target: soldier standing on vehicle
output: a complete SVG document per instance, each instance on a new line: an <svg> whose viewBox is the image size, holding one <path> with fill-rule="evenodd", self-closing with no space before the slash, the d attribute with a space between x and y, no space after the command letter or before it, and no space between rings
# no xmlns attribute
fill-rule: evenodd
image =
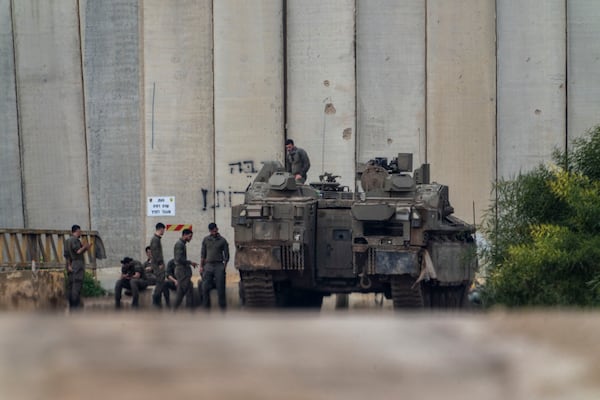
<svg viewBox="0 0 600 400"><path fill-rule="evenodd" d="M204 308L210 308L210 290L213 285L213 281L217 289L219 305L223 311L226 307L226 294L225 290L226 278L226 267L229 260L229 251L228 242L219 234L217 225L213 222L208 225L209 235L203 239L201 250L202 293Z"/></svg>
<svg viewBox="0 0 600 400"><path fill-rule="evenodd" d="M152 297L153 305L158 308L161 308L162 298L164 291L164 284L166 277L165 270L165 266L162 248L161 239L164 234L166 226L160 222L155 225L155 232L150 243L150 249L152 256L152 267L154 275L156 279L154 291ZM167 290L167 294L165 294L165 299L166 301L169 295Z"/></svg>
<svg viewBox="0 0 600 400"><path fill-rule="evenodd" d="M176 300L173 308L176 309L181 305L184 297L186 297L186 306L189 308L193 307L193 285L191 281L192 273L191 266L196 267L198 264L187 259L186 244L192 240L193 232L189 229L183 229L181 237L174 246L175 273L175 277L177 281L177 289Z"/></svg>
<svg viewBox="0 0 600 400"><path fill-rule="evenodd" d="M299 183L304 183L307 178L307 173L310 168L310 160L305 150L294 145L294 141L290 139L285 140L286 154L286 171L291 173Z"/></svg>
<svg viewBox="0 0 600 400"><path fill-rule="evenodd" d="M84 253L92 246L80 240L81 233L81 229L79 225L73 225L71 229L71 237L65 241L64 255L66 262L67 277L66 294L69 303L70 309L77 309L81 304L81 292L83 285L85 270Z"/></svg>

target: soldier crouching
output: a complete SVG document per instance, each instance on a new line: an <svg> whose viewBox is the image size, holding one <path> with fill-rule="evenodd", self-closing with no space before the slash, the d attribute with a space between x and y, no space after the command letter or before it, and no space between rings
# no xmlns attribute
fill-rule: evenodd
<svg viewBox="0 0 600 400"><path fill-rule="evenodd" d="M115 283L115 309L121 309L121 293L123 288L131 290L132 295L132 307L135 308L139 307L139 292L147 287L148 283L145 277L144 269L141 262L133 259L129 257L125 257L121 262L122 266L121 273L121 278Z"/></svg>

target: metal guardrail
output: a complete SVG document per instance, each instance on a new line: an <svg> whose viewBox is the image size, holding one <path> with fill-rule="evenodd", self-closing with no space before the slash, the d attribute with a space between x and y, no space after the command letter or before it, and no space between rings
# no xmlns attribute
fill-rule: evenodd
<svg viewBox="0 0 600 400"><path fill-rule="evenodd" d="M63 253L65 240L69 238L71 234L70 230L4 229L0 229L0 270L4 270L32 268L32 262L35 262L36 268L61 268L65 266L65 259ZM81 240L91 244L91 249L84 254L85 266L95 270L97 259L107 258L102 240L96 231L82 231Z"/></svg>

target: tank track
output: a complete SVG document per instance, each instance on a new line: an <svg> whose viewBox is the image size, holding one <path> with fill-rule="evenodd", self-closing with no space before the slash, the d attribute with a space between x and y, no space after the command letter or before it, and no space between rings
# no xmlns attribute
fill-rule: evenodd
<svg viewBox="0 0 600 400"><path fill-rule="evenodd" d="M465 282L462 284L457 284L449 285L424 283L422 288L425 306L434 309L444 309L448 310L465 308L469 306L468 294L469 282ZM465 237L472 235L468 230L460 232L444 233L438 232L430 237L433 239L457 242L465 240Z"/></svg>
<svg viewBox="0 0 600 400"><path fill-rule="evenodd" d="M276 306L276 299L273 281L270 273L262 271L240 271L241 282L240 289L240 296L245 307L252 308L272 308Z"/></svg>
<svg viewBox="0 0 600 400"><path fill-rule="evenodd" d="M424 304L421 288L421 284L419 283L415 285L416 279L409 275L400 275L391 277L391 292L394 309L414 309L423 308Z"/></svg>
<svg viewBox="0 0 600 400"><path fill-rule="evenodd" d="M441 286L425 284L424 287L424 291L426 306L436 309L457 309L469 307L468 294L468 286L466 285Z"/></svg>

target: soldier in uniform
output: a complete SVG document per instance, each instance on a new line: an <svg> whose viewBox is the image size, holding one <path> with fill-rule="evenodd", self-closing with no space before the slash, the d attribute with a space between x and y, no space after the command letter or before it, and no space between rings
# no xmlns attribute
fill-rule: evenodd
<svg viewBox="0 0 600 400"><path fill-rule="evenodd" d="M84 253L92 246L80 240L81 233L81 229L79 225L73 225L71 229L71 237L65 241L64 255L66 262L67 277L66 294L69 303L70 309L76 309L80 307L81 303L81 292L83 284L85 270Z"/></svg>
<svg viewBox="0 0 600 400"><path fill-rule="evenodd" d="M186 244L192 240L193 232L189 229L183 229L181 238L175 243L174 248L175 272L175 277L177 281L177 285L176 300L174 306L175 311L181 304L185 296L186 298L186 305L189 309L193 307L193 283L191 282L192 272L192 267L196 267L198 264L187 259Z"/></svg>
<svg viewBox="0 0 600 400"><path fill-rule="evenodd" d="M147 259L143 266L144 266L145 275L147 282L149 286L157 284L156 283L156 277L154 273L152 256L150 246L147 246L145 249Z"/></svg>
<svg viewBox="0 0 600 400"><path fill-rule="evenodd" d="M213 283L217 290L219 305L223 311L226 307L226 295L225 291L226 277L226 267L229 260L229 251L228 242L219 234L217 225L213 222L208 225L209 233L203 240L201 250L202 293L204 307L210 309L210 298L209 293Z"/></svg>
<svg viewBox="0 0 600 400"><path fill-rule="evenodd" d="M291 173L295 178L297 182L302 183L306 181L307 177L307 173L310 168L310 161L308 156L305 150L301 148L296 147L293 140L288 139L285 141L286 153L286 171Z"/></svg>
<svg viewBox="0 0 600 400"><path fill-rule="evenodd" d="M175 291L176 293L177 287L177 280L175 277L175 269L176 265L174 259L170 259L167 264L165 275L165 279L163 287L163 292L165 300L167 307L170 307L170 291Z"/></svg>
<svg viewBox="0 0 600 400"><path fill-rule="evenodd" d="M121 307L121 301L122 289L125 288L131 290L132 296L132 307L135 308L139 307L139 292L147 287L148 284L145 278L145 272L141 262L133 259L129 257L125 257L121 262L122 266L120 279L115 283L115 308L120 309Z"/></svg>
<svg viewBox="0 0 600 400"><path fill-rule="evenodd" d="M155 232L150 243L150 249L152 256L152 264L153 272L156 278L154 291L152 297L154 307L160 308L162 295L164 294L166 303L169 307L169 296L168 289L165 294L164 289L164 284L166 277L165 270L165 266L162 248L161 239L164 234L165 225L160 222L155 225Z"/></svg>

